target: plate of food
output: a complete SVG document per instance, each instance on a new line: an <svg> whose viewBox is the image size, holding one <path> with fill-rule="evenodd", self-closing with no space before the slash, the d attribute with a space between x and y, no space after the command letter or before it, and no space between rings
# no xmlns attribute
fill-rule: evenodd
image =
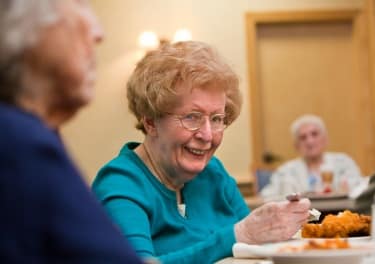
<svg viewBox="0 0 375 264"><path fill-rule="evenodd" d="M363 258L374 253L375 249L375 242L370 240L366 241L350 241L347 239L335 238L337 239L322 239L316 240L312 239L306 240L292 240L284 242L259 245L251 245L240 243L236 243L233 247L233 254L235 258L247 258L262 257L271 258L275 264L295 264L300 263L309 264L313 264L317 263L322 264L353 264L360 263Z"/></svg>

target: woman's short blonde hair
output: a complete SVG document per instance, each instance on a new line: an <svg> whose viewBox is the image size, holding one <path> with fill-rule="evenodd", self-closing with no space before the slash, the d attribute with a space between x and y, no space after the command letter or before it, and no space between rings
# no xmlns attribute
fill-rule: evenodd
<svg viewBox="0 0 375 264"><path fill-rule="evenodd" d="M315 115L310 114L306 114L299 117L293 122L290 128L294 140L295 140L299 139L298 138L299 129L304 125L308 124L313 125L314 125L319 128L320 131L324 134L326 134L326 128L324 123L322 119L319 117Z"/></svg>
<svg viewBox="0 0 375 264"><path fill-rule="evenodd" d="M138 63L127 84L127 92L128 104L130 111L134 114L137 119L136 128L146 133L142 121L143 117L154 118L160 118L175 107L177 102L177 88L178 84L186 84L192 89L199 87L204 89L207 85L213 84L219 89L224 89L226 96L226 102L225 109L227 125L231 124L239 115L242 103L242 99L239 87L238 77L227 63L225 63L215 50L207 44L196 41L187 41L173 44L164 44L158 49L147 53L143 59Z"/></svg>

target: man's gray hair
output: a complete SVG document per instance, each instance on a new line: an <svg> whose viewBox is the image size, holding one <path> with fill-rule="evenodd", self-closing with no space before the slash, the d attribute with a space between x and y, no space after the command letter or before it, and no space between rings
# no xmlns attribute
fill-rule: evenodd
<svg viewBox="0 0 375 264"><path fill-rule="evenodd" d="M291 125L290 130L292 134L293 138L293 139L297 139L299 129L304 125L309 124L310 124L314 125L320 129L320 131L326 134L326 128L324 123L322 119L319 117L315 115L309 114L298 117Z"/></svg>
<svg viewBox="0 0 375 264"><path fill-rule="evenodd" d="M39 32L43 27L56 22L59 16L58 3L66 0L0 0L0 101L5 101L12 102L17 93L17 89L21 89L19 82L22 71L22 60L21 56L23 51L37 42L39 37Z"/></svg>

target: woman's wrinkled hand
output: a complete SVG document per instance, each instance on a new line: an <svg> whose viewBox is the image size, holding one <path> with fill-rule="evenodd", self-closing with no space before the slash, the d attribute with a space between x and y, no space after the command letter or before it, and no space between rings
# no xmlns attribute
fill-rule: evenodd
<svg viewBox="0 0 375 264"><path fill-rule="evenodd" d="M309 209L311 205L310 201L305 198L298 201L292 202L288 201L276 202L269 202L251 212L247 217L236 223L234 229L237 242L241 242L251 244L260 244L270 242L282 241L290 239L301 227L305 223L307 222L309 215Z"/></svg>

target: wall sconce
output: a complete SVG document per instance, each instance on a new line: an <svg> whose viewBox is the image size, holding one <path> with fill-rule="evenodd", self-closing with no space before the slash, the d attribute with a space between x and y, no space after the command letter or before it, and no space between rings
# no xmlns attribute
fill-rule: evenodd
<svg viewBox="0 0 375 264"><path fill-rule="evenodd" d="M149 31L144 31L139 37L139 46L144 49L149 50L155 49L161 45L165 43L167 43L172 42L167 38L159 38L155 32ZM187 41L192 39L192 35L190 31L188 29L182 28L184 29L178 29L175 33L173 37L172 43L178 42L181 41Z"/></svg>
<svg viewBox="0 0 375 264"><path fill-rule="evenodd" d="M178 29L175 33L173 38L173 42L186 41L188 41L192 39L192 35L190 31L188 29L182 28L184 29Z"/></svg>
<svg viewBox="0 0 375 264"><path fill-rule="evenodd" d="M144 31L139 37L139 46L145 49L153 49L157 48L160 44L160 41L158 37L155 32L149 31Z"/></svg>

